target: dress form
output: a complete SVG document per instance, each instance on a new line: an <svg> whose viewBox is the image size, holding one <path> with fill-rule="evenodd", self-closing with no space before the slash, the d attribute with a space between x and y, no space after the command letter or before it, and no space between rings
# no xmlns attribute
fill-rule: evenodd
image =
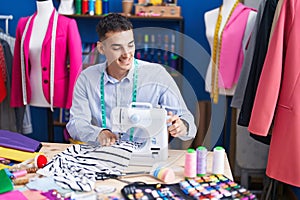
<svg viewBox="0 0 300 200"><path fill-rule="evenodd" d="M204 16L206 28L206 34L210 47L212 55L214 50L214 39L216 30L216 26L218 19L219 13L222 17L219 20L219 30L217 30L217 38L220 43L222 32L232 13L237 3L237 0L223 0L223 5L222 3L221 9L217 8L210 11L206 12ZM242 44L242 50L245 52L248 40L249 40L253 27L255 23L256 13L255 11L251 10L248 17L247 23L244 34ZM212 58L207 70L206 79L206 91L211 92L212 88L211 89L212 76L213 60ZM224 89L225 88L219 88L219 94L230 96L233 96L235 91L236 85L233 85L233 87ZM219 56L218 51L216 57L217 59ZM216 65L219 63L215 61ZM217 77L220 79L222 77Z"/></svg>
<svg viewBox="0 0 300 200"><path fill-rule="evenodd" d="M37 7L37 13L35 18L33 24L32 32L29 44L29 57L31 65L30 78L32 95L31 98L30 105L40 107L50 107L50 105L47 101L44 95L42 85L43 84L42 79L42 70L43 66L41 66L41 56L42 46L48 27L50 18L54 8L53 4L51 0L44 1L36 1Z"/></svg>

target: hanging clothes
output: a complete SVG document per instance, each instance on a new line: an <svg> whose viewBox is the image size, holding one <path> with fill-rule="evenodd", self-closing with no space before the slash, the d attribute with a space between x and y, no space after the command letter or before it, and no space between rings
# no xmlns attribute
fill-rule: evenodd
<svg viewBox="0 0 300 200"><path fill-rule="evenodd" d="M25 134L29 134L32 133L32 126L31 122L30 111L28 107L25 107L13 108L10 106L11 90L12 65L13 61L13 56L10 49L14 49L14 41L13 43L11 42L16 40L12 37L8 35L4 36L4 34L1 34L0 42L3 48L5 60L6 68L6 80L5 84L6 84L7 95L6 97L0 105L0 129L14 131L12 132L17 132Z"/></svg>
<svg viewBox="0 0 300 200"><path fill-rule="evenodd" d="M244 96L248 78L252 61L253 59L254 50L255 48L256 38L258 34L259 26L263 15L263 11L265 6L266 1L264 0L260 2L257 13L255 24L253 28L249 42L246 49L243 63L239 79L236 88L234 95L232 99L231 106L232 107L240 109L241 108Z"/></svg>
<svg viewBox="0 0 300 200"><path fill-rule="evenodd" d="M17 131L16 124L17 124L16 119L15 111L14 109L10 107L10 102L11 82L11 77L12 61L13 57L11 52L11 48L9 44L6 40L2 39L0 39L0 45L2 46L5 60L6 74L6 81L5 83L7 94L6 98L0 103L0 129L7 130L9 130L15 132Z"/></svg>
<svg viewBox="0 0 300 200"><path fill-rule="evenodd" d="M251 65L244 97L239 116L238 123L239 125L247 127L249 123L252 109L257 87L259 80L266 53L268 49L269 39L271 29L275 11L277 6L278 0L267 0L257 35L256 41L255 48Z"/></svg>
<svg viewBox="0 0 300 200"><path fill-rule="evenodd" d="M300 0L285 0L282 5L279 17L272 36L260 77L254 102L248 130L257 135L266 136L274 120L274 126L272 130L272 137L270 147L266 174L270 177L285 183L295 186L300 187L300 159L298 159L300 154L300 134L299 136L300 128L299 124L300 118L300 106L299 102L300 94L300 70L299 66L300 62L299 50L300 46L300 38L299 34L300 28L300 16L297 12L300 8Z"/></svg>
<svg viewBox="0 0 300 200"><path fill-rule="evenodd" d="M14 52L15 38L9 35L2 32L0 32L0 39L1 39L7 42L10 49L10 52Z"/></svg>
<svg viewBox="0 0 300 200"><path fill-rule="evenodd" d="M284 0L278 0L277 6L275 12L273 19L271 30L270 35L269 44L270 42L270 40L273 34L275 26L276 26L281 10L282 6Z"/></svg>
<svg viewBox="0 0 300 200"><path fill-rule="evenodd" d="M2 46L0 43L0 104L3 101L7 94L5 83L6 81L6 76L7 76L5 59L4 55L4 51Z"/></svg>

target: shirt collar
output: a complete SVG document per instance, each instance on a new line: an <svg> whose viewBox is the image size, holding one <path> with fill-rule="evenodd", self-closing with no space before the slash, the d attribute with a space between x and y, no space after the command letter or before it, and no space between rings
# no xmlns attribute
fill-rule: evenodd
<svg viewBox="0 0 300 200"><path fill-rule="evenodd" d="M119 81L116 79L107 74L106 67L107 69L107 62L103 63L103 71L101 73L104 71L104 84L108 84L106 83L109 82L113 84L117 84L115 83L126 81L126 80L130 82L133 82L133 78L135 63L134 65L134 60L133 58L132 65L132 66L129 71L127 75L120 81Z"/></svg>

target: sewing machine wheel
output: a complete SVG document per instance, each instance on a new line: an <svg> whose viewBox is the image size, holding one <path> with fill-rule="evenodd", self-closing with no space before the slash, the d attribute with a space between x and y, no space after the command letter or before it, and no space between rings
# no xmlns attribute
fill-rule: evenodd
<svg viewBox="0 0 300 200"><path fill-rule="evenodd" d="M150 140L149 135L145 129L136 127L133 127L133 140L132 141L136 143L138 145L138 149L136 150L144 148ZM125 132L127 133L122 133L121 140L124 141L130 141L130 135L132 131L131 129L129 129Z"/></svg>

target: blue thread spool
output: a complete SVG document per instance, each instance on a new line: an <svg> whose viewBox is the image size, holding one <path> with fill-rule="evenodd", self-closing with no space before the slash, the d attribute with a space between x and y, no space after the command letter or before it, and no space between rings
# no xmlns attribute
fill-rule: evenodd
<svg viewBox="0 0 300 200"><path fill-rule="evenodd" d="M95 13L95 0L89 0L89 15L94 15Z"/></svg>
<svg viewBox="0 0 300 200"><path fill-rule="evenodd" d="M102 11L103 15L105 15L109 13L109 1L108 0L104 0L102 1L102 5L103 13Z"/></svg>

